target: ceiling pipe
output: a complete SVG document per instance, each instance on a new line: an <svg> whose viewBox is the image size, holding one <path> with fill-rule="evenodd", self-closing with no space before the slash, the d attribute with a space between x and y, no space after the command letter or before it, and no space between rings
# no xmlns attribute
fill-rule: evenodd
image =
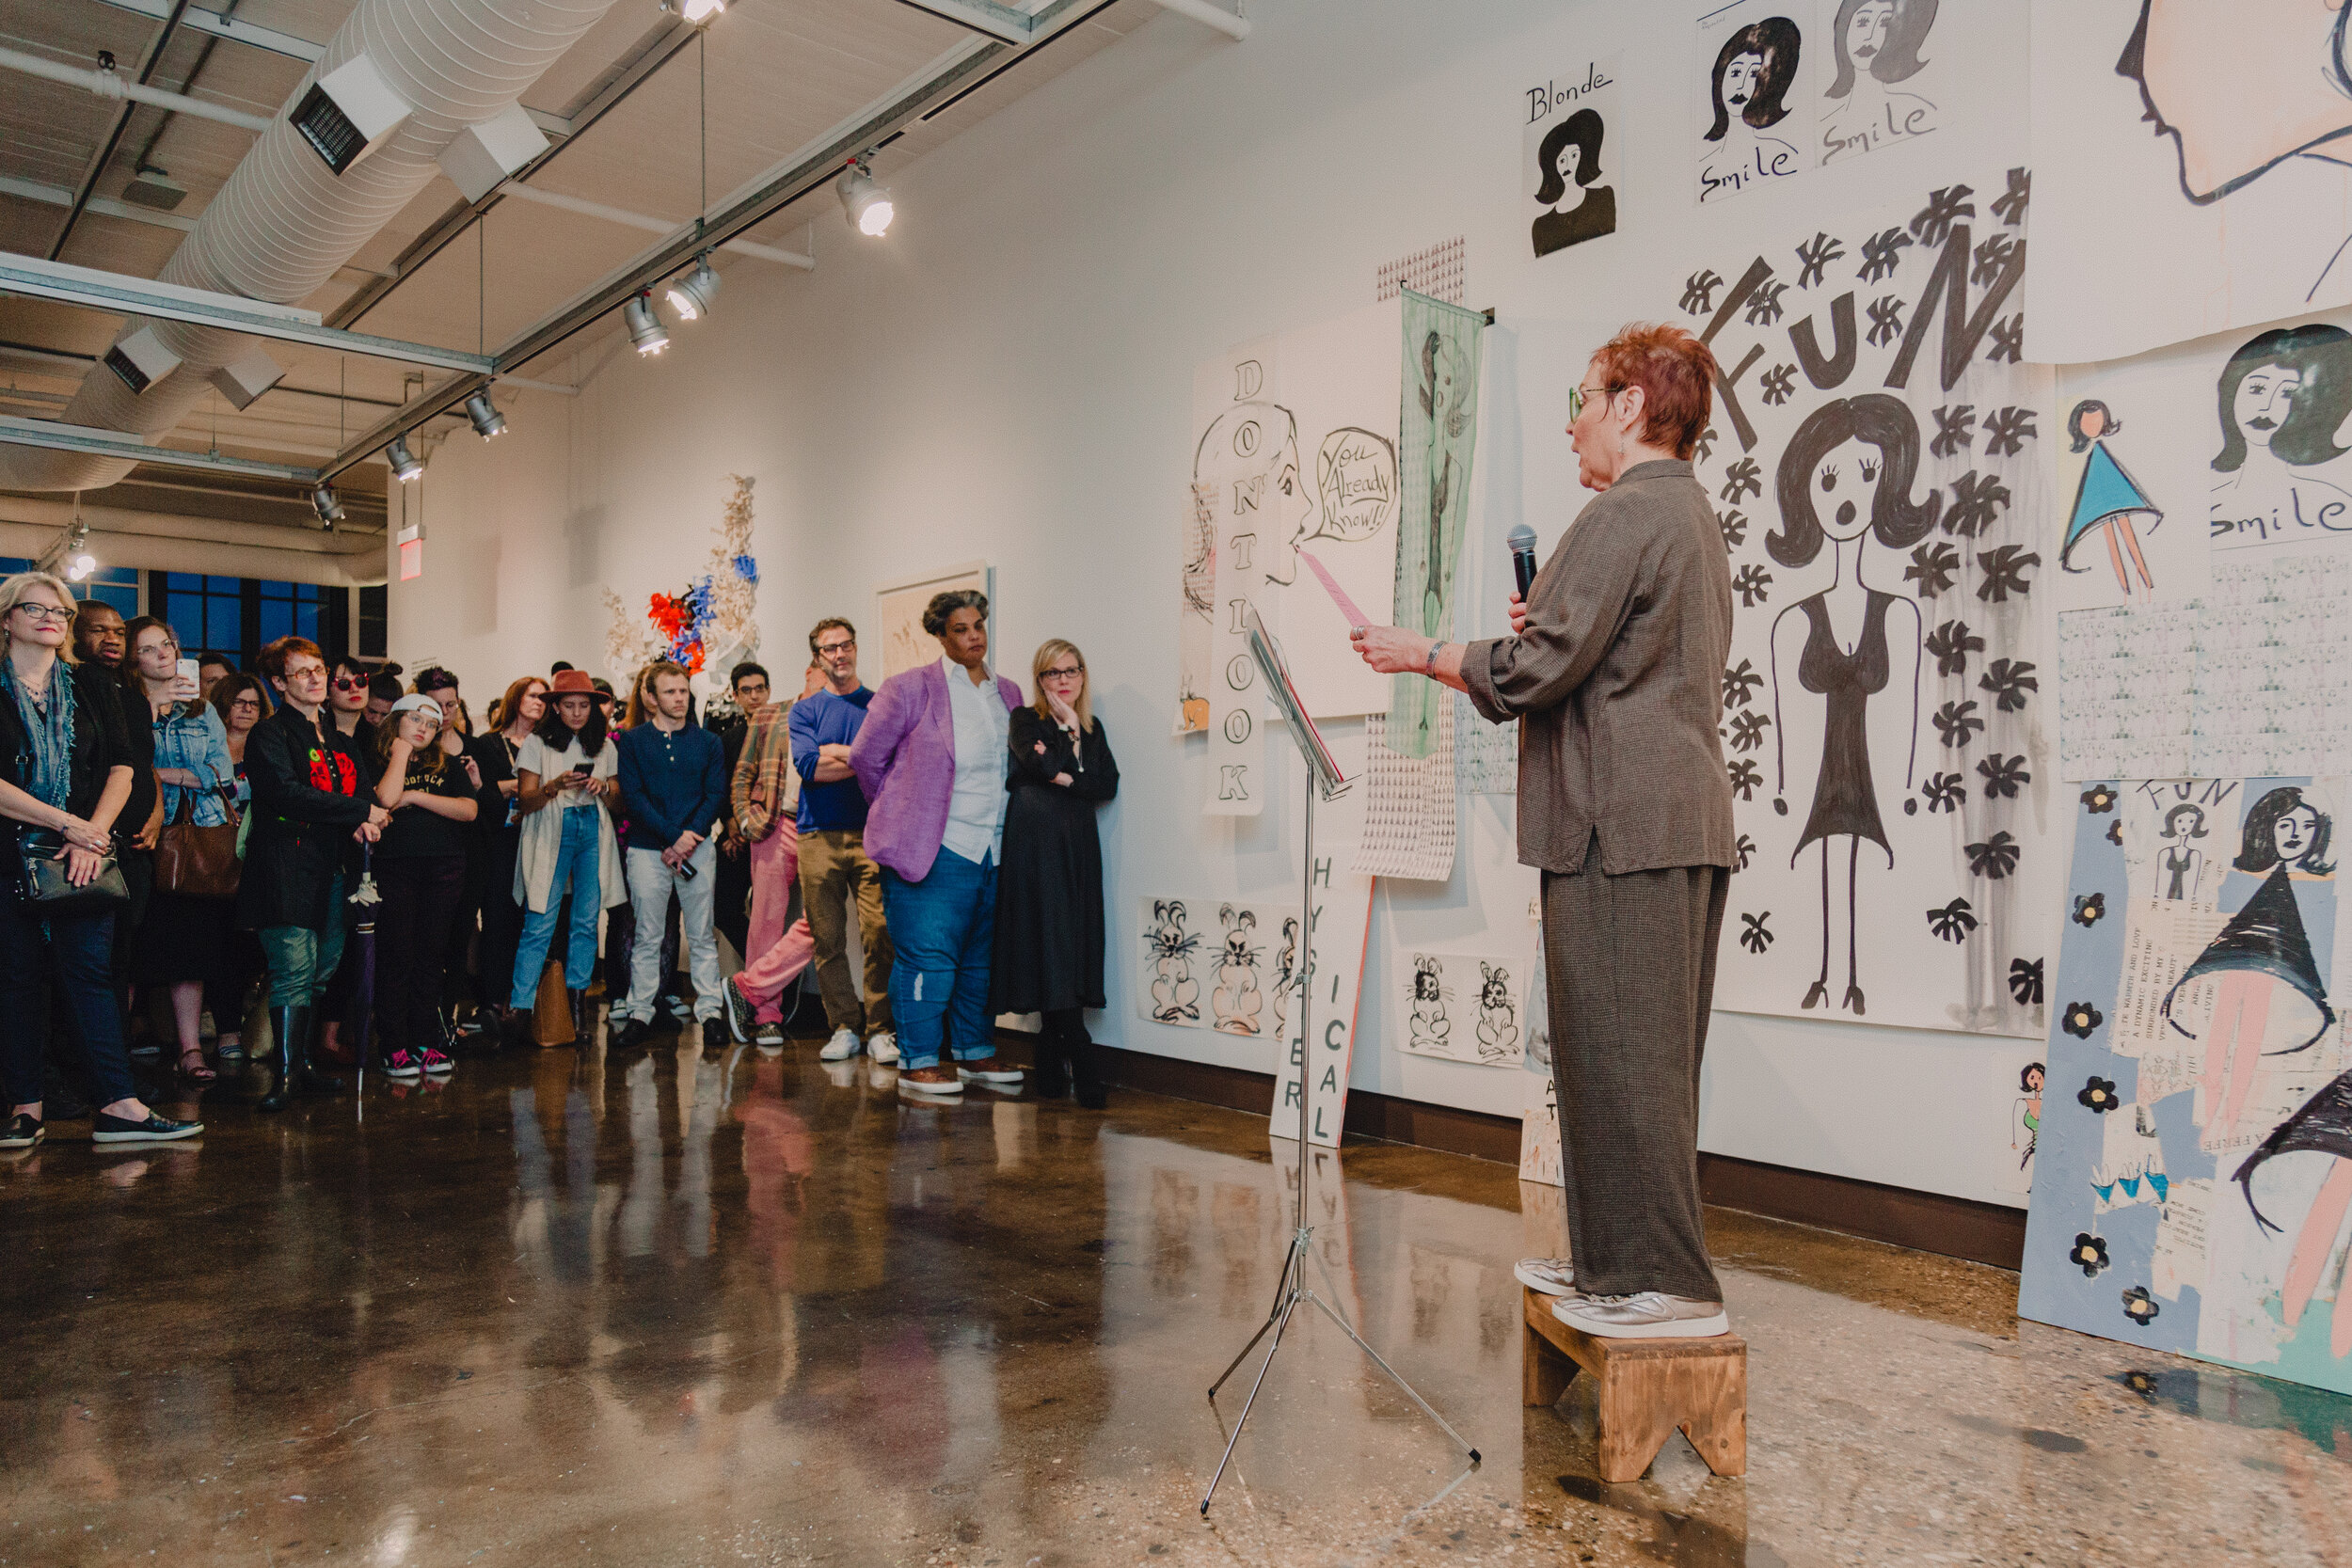
<svg viewBox="0 0 2352 1568"><path fill-rule="evenodd" d="M1163 8L1186 17L1220 31L1236 40L1246 40L1251 33L1251 24L1247 18L1226 11L1206 0L1152 0Z"/></svg>
<svg viewBox="0 0 2352 1568"><path fill-rule="evenodd" d="M308 298L442 171L437 159L463 132L500 118L612 8L608 0L360 0L165 267L158 281L288 306ZM134 318L120 335L150 332L181 364L138 393L103 367L90 371L59 422L123 433L147 441L174 428L212 389L211 373L251 351L251 338L234 329L178 322L146 323ZM317 80L364 55L409 111L366 157L335 174L286 114ZM98 489L120 480L130 465L110 452L12 448L0 451L0 488L45 490Z"/></svg>
<svg viewBox="0 0 2352 1568"><path fill-rule="evenodd" d="M499 188L500 195L667 236L683 231L690 226L638 214L510 181ZM716 248L812 271L818 265L814 257L739 239L728 241Z"/></svg>
<svg viewBox="0 0 2352 1568"><path fill-rule="evenodd" d="M0 48L0 68L85 90L96 96L148 104L255 132L266 131L273 119L182 93L152 87L115 72L65 65L13 49Z"/></svg>

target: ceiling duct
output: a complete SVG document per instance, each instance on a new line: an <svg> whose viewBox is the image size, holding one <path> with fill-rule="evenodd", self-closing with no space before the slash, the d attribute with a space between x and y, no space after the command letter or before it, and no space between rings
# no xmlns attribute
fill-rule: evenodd
<svg viewBox="0 0 2352 1568"><path fill-rule="evenodd" d="M166 282L290 306L309 297L442 170L438 160L464 133L505 117L526 90L610 8L614 0L362 0L160 273ZM150 441L173 428L215 385L214 373L246 358L256 341L233 330L173 322L126 321L117 344L145 336L173 363L138 391L119 372L93 370L58 419L66 422L137 434ZM0 488L24 490L99 489L119 481L133 465L124 459L22 447L0 447ZM323 94L360 139L341 174L295 119L318 87L353 81L344 69L365 57L361 73L407 109L388 131L378 123L388 103L357 91Z"/></svg>

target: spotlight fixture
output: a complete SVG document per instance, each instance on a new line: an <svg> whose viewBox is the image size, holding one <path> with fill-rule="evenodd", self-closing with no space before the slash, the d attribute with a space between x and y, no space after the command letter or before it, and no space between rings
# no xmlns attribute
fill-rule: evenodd
<svg viewBox="0 0 2352 1568"><path fill-rule="evenodd" d="M78 582L85 580L92 574L96 566L95 559L88 554L84 553L75 556L68 566L68 580Z"/></svg>
<svg viewBox="0 0 2352 1568"><path fill-rule="evenodd" d="M852 162L838 180L836 187L848 221L853 229L870 237L878 237L887 232L895 214L894 204L887 191L875 182L862 157Z"/></svg>
<svg viewBox="0 0 2352 1568"><path fill-rule="evenodd" d="M478 436L486 441L503 433L506 428L505 418L491 403L486 387L465 399L464 407L468 418Z"/></svg>
<svg viewBox="0 0 2352 1568"><path fill-rule="evenodd" d="M692 271L672 281L666 293L666 300L683 321L694 321L708 313L711 302L719 289L721 278L709 266L707 254L697 258Z"/></svg>
<svg viewBox="0 0 2352 1568"><path fill-rule="evenodd" d="M405 484L421 477L424 470L423 465L414 456L404 435L394 437L385 450L385 456L395 479Z"/></svg>
<svg viewBox="0 0 2352 1568"><path fill-rule="evenodd" d="M345 518L345 512L331 484L322 482L311 491L310 499L323 528L330 531Z"/></svg>
<svg viewBox="0 0 2352 1568"><path fill-rule="evenodd" d="M641 356L651 356L660 354L670 343L667 333L650 306L650 291L640 291L624 305L624 317L631 341Z"/></svg>

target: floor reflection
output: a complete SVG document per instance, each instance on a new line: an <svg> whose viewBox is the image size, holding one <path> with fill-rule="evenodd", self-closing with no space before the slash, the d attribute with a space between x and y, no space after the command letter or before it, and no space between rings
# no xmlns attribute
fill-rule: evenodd
<svg viewBox="0 0 2352 1568"><path fill-rule="evenodd" d="M1546 1561L1719 1564L1929 1560L2139 1562L2195 1549L2325 1563L2352 1527L2348 1402L2014 1323L2010 1276L1726 1214L1709 1214L1736 1319L1752 1342L1752 1475L1719 1481L1677 1439L1639 1483L1597 1483L1589 1391L1581 1381L1555 1411L1520 1410L1515 1257L1555 1248L1558 1196L1499 1167L1390 1147L1313 1155L1314 1283L1486 1458L1475 1470L1330 1323L1296 1320L1206 1522L1196 1508L1225 1435L1205 1385L1265 1318L1295 1220L1295 1146L1268 1143L1263 1119L1133 1094L1103 1115L975 1091L959 1106L908 1103L889 1069L706 1043L693 1031L633 1053L562 1050L467 1064L445 1089L383 1085L262 1118L228 1085L203 1096L203 1144L111 1156L62 1140L0 1165L1 1301L16 1370L0 1398L0 1562L298 1560L942 1563Z"/></svg>

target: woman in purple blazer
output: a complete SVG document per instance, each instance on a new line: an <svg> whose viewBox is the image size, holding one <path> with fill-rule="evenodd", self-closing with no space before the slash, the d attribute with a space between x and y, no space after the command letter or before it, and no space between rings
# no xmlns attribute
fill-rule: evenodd
<svg viewBox="0 0 2352 1568"><path fill-rule="evenodd" d="M850 750L850 765L869 803L864 847L882 871L882 894L895 956L888 990L901 1053L900 1086L923 1096L959 1096L967 1081L1016 1090L1024 1075L996 1056L988 1007L998 863L1007 799L1009 714L1023 704L1021 688L987 672L987 598L975 590L937 594L925 609L922 626L943 647L941 661L893 675L880 686Z"/></svg>

